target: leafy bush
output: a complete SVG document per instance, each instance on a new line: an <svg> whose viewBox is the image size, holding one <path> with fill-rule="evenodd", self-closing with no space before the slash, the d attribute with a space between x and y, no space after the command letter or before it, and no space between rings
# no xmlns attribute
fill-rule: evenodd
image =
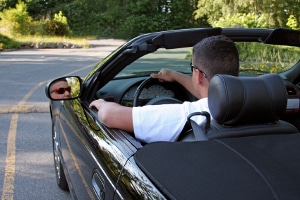
<svg viewBox="0 0 300 200"><path fill-rule="evenodd" d="M59 21L53 20L48 20L44 22L42 26L43 26L42 31L43 29L42 35L50 35L63 36L70 35L70 30L67 24L65 24Z"/></svg>
<svg viewBox="0 0 300 200"><path fill-rule="evenodd" d="M297 29L295 30L299 29L297 18L293 15L290 15L286 24L289 28L293 29Z"/></svg>
<svg viewBox="0 0 300 200"><path fill-rule="evenodd" d="M3 28L8 34L13 36L20 35L46 35L65 36L70 35L70 29L68 25L67 18L63 15L61 11L57 14L55 14L53 19L49 19L38 21L33 21L29 15L27 11L27 7L25 3L19 0L19 4L16 4L16 8L8 9L0 13L0 17L1 19L0 24Z"/></svg>
<svg viewBox="0 0 300 200"><path fill-rule="evenodd" d="M10 34L13 35L17 35L19 34L24 35L29 34L31 29L32 19L29 15L27 11L27 7L25 3L19 0L18 4L16 4L16 8L5 10L2 12L0 12L0 17L1 19L0 24L4 29L6 31Z"/></svg>
<svg viewBox="0 0 300 200"><path fill-rule="evenodd" d="M20 48L20 43L17 43L19 42L13 40L6 36L0 34L0 50L6 49L19 48Z"/></svg>
<svg viewBox="0 0 300 200"><path fill-rule="evenodd" d="M58 14L55 14L53 19L47 20L45 22L41 22L42 26L42 30L43 30L42 34L44 35L48 35L65 36L70 35L70 29L68 25L67 18L64 16L63 15L61 10Z"/></svg>

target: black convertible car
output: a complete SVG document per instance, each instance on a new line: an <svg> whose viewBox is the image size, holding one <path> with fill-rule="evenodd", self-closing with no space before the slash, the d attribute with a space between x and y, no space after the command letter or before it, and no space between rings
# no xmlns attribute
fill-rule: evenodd
<svg viewBox="0 0 300 200"><path fill-rule="evenodd" d="M127 42L97 64L91 72L84 78L73 76L57 78L46 85L46 94L50 99L50 111L52 122L52 140L57 183L61 189L70 190L73 199L231 199L289 199L300 199L300 102L300 31L280 28L274 29L198 28L193 29L174 30L144 34ZM154 79L149 79L150 74L164 68L170 68L190 75L191 47L204 38L221 34L230 37L238 47L240 59L240 76L236 77L221 74L213 77L210 83L208 101L213 121L208 117L206 123L198 125L193 123L192 116L206 114L196 111L187 118L187 125L176 142L158 142L146 144L137 141L131 133L106 127L97 119L97 110L88 108L91 101L101 98L127 106L143 106L148 104L177 103L196 100L193 96L176 82L160 82Z"/></svg>

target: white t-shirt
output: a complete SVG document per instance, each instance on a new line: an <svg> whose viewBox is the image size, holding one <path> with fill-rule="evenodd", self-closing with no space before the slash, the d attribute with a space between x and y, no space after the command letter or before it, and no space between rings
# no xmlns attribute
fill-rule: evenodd
<svg viewBox="0 0 300 200"><path fill-rule="evenodd" d="M175 104L153 105L149 105L141 107L133 107L132 113L133 119L133 124L135 137L140 141L148 143L158 141L175 141L178 137L185 125L187 120L187 116L191 113L205 111L209 112L208 103L207 98L203 98L199 100L194 102L185 102L182 104ZM206 119L204 116L199 116L192 119L199 124Z"/></svg>

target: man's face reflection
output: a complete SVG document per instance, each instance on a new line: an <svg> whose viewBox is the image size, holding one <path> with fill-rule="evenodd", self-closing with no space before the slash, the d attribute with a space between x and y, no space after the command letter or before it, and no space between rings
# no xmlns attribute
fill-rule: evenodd
<svg viewBox="0 0 300 200"><path fill-rule="evenodd" d="M71 88L68 84L66 80L58 80L51 85L50 90L50 94L53 99L66 99L71 98Z"/></svg>

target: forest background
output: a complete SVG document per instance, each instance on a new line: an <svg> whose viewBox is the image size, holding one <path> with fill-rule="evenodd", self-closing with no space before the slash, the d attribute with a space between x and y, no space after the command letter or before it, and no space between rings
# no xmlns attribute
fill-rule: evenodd
<svg viewBox="0 0 300 200"><path fill-rule="evenodd" d="M300 15L300 0L214 0L210 1L206 0L22 0L0 0L0 28L2 35L0 38L0 49L2 41L9 38L13 39L24 36L29 36L33 37L42 36L83 37L128 39L143 33L174 29L201 27L246 27L266 28L285 27L295 29L299 29Z"/></svg>

